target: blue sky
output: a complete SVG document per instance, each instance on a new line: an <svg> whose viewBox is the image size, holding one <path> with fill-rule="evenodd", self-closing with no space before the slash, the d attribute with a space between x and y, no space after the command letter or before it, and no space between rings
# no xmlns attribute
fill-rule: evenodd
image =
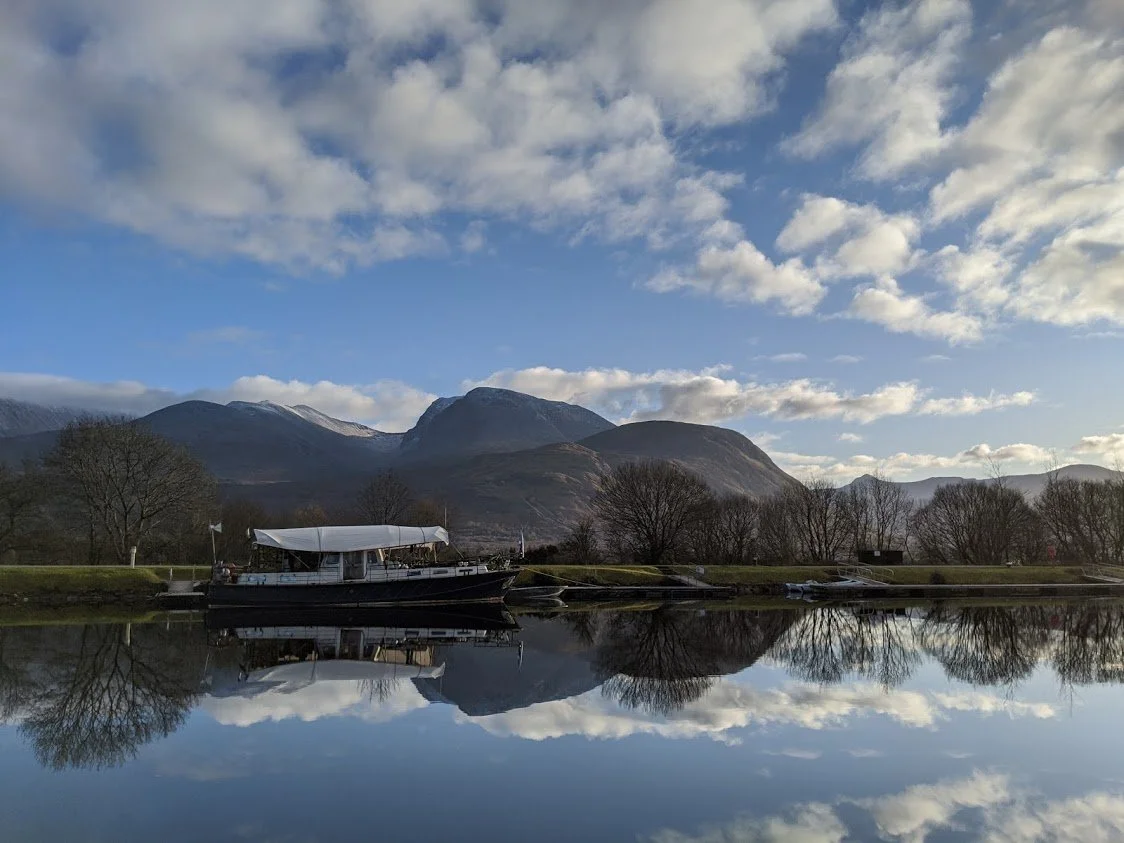
<svg viewBox="0 0 1124 843"><path fill-rule="evenodd" d="M1124 333L1124 10L1112 0L1076 2L858 4L841 0L629 0L611 4L437 0L408 4L282 0L181 4L151 0L48 1L0 6L0 244L3 254L0 396L140 413L189 397L309 403L328 413L396 431L407 428L432 398L488 383L584 404L616 421L666 418L723 425L746 432L794 473L843 479L874 468L899 477L1042 469L1048 460L1115 463L1124 445L1124 397L1115 389Z"/></svg>

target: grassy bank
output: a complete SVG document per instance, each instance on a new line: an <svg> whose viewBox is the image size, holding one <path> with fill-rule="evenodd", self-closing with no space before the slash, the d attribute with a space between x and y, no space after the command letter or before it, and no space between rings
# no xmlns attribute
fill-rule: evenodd
<svg viewBox="0 0 1124 843"><path fill-rule="evenodd" d="M937 572L948 585L982 585L1065 584L1085 582L1078 567L1056 566L1001 567L985 566L916 566L908 565L879 570L886 582L907 585L929 584ZM693 566L672 567L673 572L697 578L712 585L774 586L811 579L827 580L838 570L833 566L707 566L700 577ZM515 585L541 584L546 576L553 576L560 582L596 585L660 585L666 578L657 568L649 566L533 566L533 570L524 569Z"/></svg>
<svg viewBox="0 0 1124 843"><path fill-rule="evenodd" d="M120 603L148 600L164 589L162 579L154 570L145 568L70 566L0 566L0 593L9 603L58 601Z"/></svg>

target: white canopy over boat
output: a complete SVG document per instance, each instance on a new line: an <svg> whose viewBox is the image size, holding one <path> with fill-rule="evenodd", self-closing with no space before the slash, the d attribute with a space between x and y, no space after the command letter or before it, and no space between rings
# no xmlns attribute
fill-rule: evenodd
<svg viewBox="0 0 1124 843"><path fill-rule="evenodd" d="M449 544L449 535L445 528L438 526L420 527L388 525L370 525L366 526L336 526L266 530L254 529L254 540L256 544L290 550L326 553L341 553L355 551L389 549L438 543Z"/></svg>

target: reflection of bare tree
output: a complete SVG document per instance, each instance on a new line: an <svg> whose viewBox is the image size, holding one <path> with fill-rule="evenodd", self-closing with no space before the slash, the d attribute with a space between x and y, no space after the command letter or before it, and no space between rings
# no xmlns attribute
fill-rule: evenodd
<svg viewBox="0 0 1124 843"><path fill-rule="evenodd" d="M373 679L360 680L360 690L370 703L384 703L392 698L402 681L400 677L390 676Z"/></svg>
<svg viewBox="0 0 1124 843"><path fill-rule="evenodd" d="M1049 632L1046 619L1047 610L1038 606L1004 607L979 606L954 608L939 606L931 610L917 631L917 638L923 649L942 664L949 677L972 684L1009 685L1017 683L1030 675L1040 659L1047 655Z"/></svg>
<svg viewBox="0 0 1124 843"><path fill-rule="evenodd" d="M82 627L73 646L47 664L47 678L36 690L20 729L31 741L38 760L50 768L115 766L129 759L145 743L171 733L183 722L194 700L205 655L205 640L192 640L181 627L132 626L94 625Z"/></svg>
<svg viewBox="0 0 1124 843"><path fill-rule="evenodd" d="M650 612L628 612L611 615L606 625L604 640L596 653L595 668L606 678L601 692L629 708L642 708L658 714L668 714L699 698L709 688L714 670L705 663L705 655L691 649L685 631L687 614L661 609Z"/></svg>
<svg viewBox="0 0 1124 843"><path fill-rule="evenodd" d="M601 619L604 617L604 613L592 611L588 612L573 612L562 615L560 619L571 631L579 643L585 646L593 645L597 637Z"/></svg>
<svg viewBox="0 0 1124 843"><path fill-rule="evenodd" d="M20 659L18 643L15 639L15 630L8 628L0 628L0 720L9 720L25 709L34 692L34 684L29 675L27 662Z"/></svg>
<svg viewBox="0 0 1124 843"><path fill-rule="evenodd" d="M851 676L874 680L888 688L902 684L920 663L922 651L941 663L949 677L967 683L986 685L1012 685L1028 677L1039 663L1049 661L1064 684L1080 684L1124 681L1124 605L1084 603L1053 606L961 607L936 606L928 610L923 621L867 608L823 607L804 612L769 652L800 679L833 684Z"/></svg>
<svg viewBox="0 0 1124 843"><path fill-rule="evenodd" d="M771 655L786 664L792 673L803 680L822 683L838 683L848 676L856 676L876 681L888 688L899 685L907 679L922 659L913 643L912 628L909 619L886 612L835 607L825 607L804 612L778 642Z"/></svg>
<svg viewBox="0 0 1124 843"><path fill-rule="evenodd" d="M764 654L793 618L789 612L717 612L695 613L664 608L650 612L607 613L587 622L599 639L594 668L605 678L601 692L629 708L642 708L658 714L671 713L700 698L712 684L714 677L744 668Z"/></svg>
<svg viewBox="0 0 1124 843"><path fill-rule="evenodd" d="M1052 663L1060 679L1067 684L1086 684L1124 681L1124 605L1076 605L1049 609L1046 621L1058 639L1053 649Z"/></svg>

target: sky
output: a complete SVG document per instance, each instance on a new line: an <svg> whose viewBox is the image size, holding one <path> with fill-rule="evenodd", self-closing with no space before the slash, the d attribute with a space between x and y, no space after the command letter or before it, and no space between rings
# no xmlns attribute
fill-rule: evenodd
<svg viewBox="0 0 1124 843"><path fill-rule="evenodd" d="M1118 388L1124 340L1124 4L1116 0L934 0L870 5L849 0L421 0L407 4L374 0L0 0L0 397L139 414L188 398L302 403L388 431L407 430L432 399L488 384L588 406L616 422L668 418L741 430L794 474L843 480L876 469L895 479L1033 471L1076 461L1118 466L1124 457L1124 392Z"/></svg>

